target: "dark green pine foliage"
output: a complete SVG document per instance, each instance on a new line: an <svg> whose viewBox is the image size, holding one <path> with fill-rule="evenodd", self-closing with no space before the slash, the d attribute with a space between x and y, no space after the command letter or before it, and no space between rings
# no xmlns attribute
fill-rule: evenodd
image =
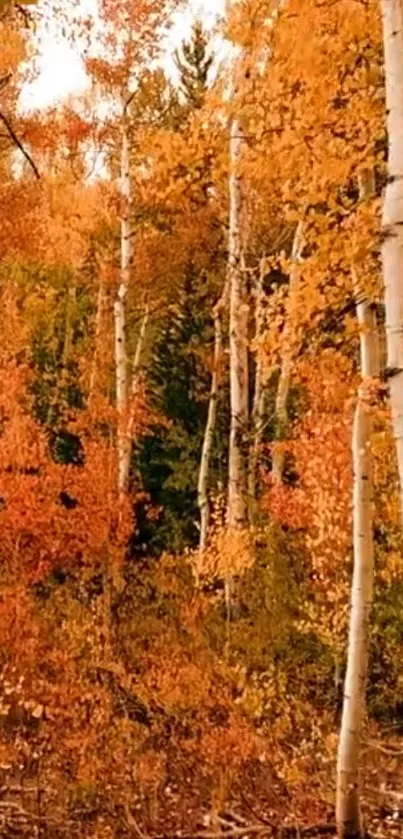
<svg viewBox="0 0 403 839"><path fill-rule="evenodd" d="M183 43L180 49L175 52L174 58L179 74L180 90L185 101L186 108L189 112L202 106L204 98L208 85L209 72L214 62L214 57L209 47L209 39L201 21L197 19L193 26L191 37L189 41Z"/></svg>
<svg viewBox="0 0 403 839"><path fill-rule="evenodd" d="M210 376L199 350L210 345L213 339L209 305L205 298L202 278L198 277L193 267L189 266L184 282L180 300L171 307L154 348L152 364L148 376L148 386L154 395L155 406L168 422L153 430L143 443L139 455L139 463L144 489L154 504L162 508L157 521L147 522L141 515L141 508L136 511L139 531L136 543L148 543L148 550L157 553L165 549L180 551L187 546L197 544L198 534L197 484L200 454L205 426L207 406L206 395L209 391ZM216 451L216 462L220 454Z"/></svg>
<svg viewBox="0 0 403 839"><path fill-rule="evenodd" d="M160 518L149 520L143 502L136 505L135 516L137 531L132 540L132 551L134 556L144 552L157 554L166 549L178 551L198 543L197 483L200 457L207 413L210 376L205 360L214 341L211 311L215 301L207 277L190 261L183 276L178 278L178 295L162 321L147 376L147 389L153 396L154 406L167 421L151 431L150 436L142 441L137 452L137 461L144 489L153 505L161 509ZM194 25L190 41L183 44L176 56L182 101L181 114L177 130L186 132L186 122L193 111L201 107L208 84L208 75L214 60L203 25L198 21ZM212 466L216 485L226 470L226 457L225 444L227 430L221 434L218 428ZM202 159L198 176L203 184L208 181L210 161ZM208 202L207 191L202 188L199 201ZM227 417L218 421L227 423Z"/></svg>

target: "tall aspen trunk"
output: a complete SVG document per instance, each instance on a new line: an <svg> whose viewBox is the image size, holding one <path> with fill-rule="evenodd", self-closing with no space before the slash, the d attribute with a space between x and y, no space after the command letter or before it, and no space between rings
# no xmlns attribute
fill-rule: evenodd
<svg viewBox="0 0 403 839"><path fill-rule="evenodd" d="M389 379L390 397L400 484L401 517L403 521L403 4L402 0L381 0L383 24L388 142L388 169L389 177L385 192L382 223L383 233L383 245L382 249L386 319L387 355L387 370Z"/></svg>
<svg viewBox="0 0 403 839"><path fill-rule="evenodd" d="M233 118L230 128L229 222L228 267L229 301L229 355L230 377L230 424L228 482L228 526L230 530L244 528L248 522L248 482L249 386L248 354L249 348L248 334L249 318L248 292L244 257L245 225L244 193L240 165L245 142L244 133L239 119ZM230 624L232 615L233 587L233 576L229 570L224 580L227 635L226 640L226 656L230 649Z"/></svg>
<svg viewBox="0 0 403 839"><path fill-rule="evenodd" d="M345 681L343 709L338 751L336 817L339 839L363 839L364 835L360 803L359 766L361 730L365 711L365 700L370 620L373 592L373 499L372 468L373 394L370 386L380 375L379 342L375 308L360 285L357 275L353 270L353 277L357 316L360 329L361 383L359 389L353 427L352 444L354 477L353 500L353 535L354 567L352 584L347 666ZM368 171L361 176L359 187L362 201L374 195L374 174Z"/></svg>
<svg viewBox="0 0 403 839"><path fill-rule="evenodd" d="M149 317L149 307L146 306L141 322L139 335L137 341L135 352L132 364L131 373L130 393L132 404L127 430L127 435L129 442L130 449L131 451L134 422L135 420L134 412L135 408L134 402L139 390L141 367L141 362L145 341Z"/></svg>
<svg viewBox="0 0 403 839"><path fill-rule="evenodd" d="M222 314L227 301L228 293L226 285L222 296L214 309L214 352L212 376L207 418L201 454L198 482L198 503L200 518L199 550L203 551L206 547L210 515L208 488L209 471L215 431L217 408L217 403L219 391L223 356L222 335Z"/></svg>
<svg viewBox="0 0 403 839"><path fill-rule="evenodd" d="M149 306L146 304L143 316L141 320L140 330L132 365L132 370L131 393L133 397L137 394L141 365L142 355L143 353L149 317Z"/></svg>
<svg viewBox="0 0 403 839"><path fill-rule="evenodd" d="M251 419L251 430L252 438L249 456L248 473L248 495L250 508L249 512L251 521L254 518L257 488L257 474L259 459L259 454L263 436L265 401L265 383L263 357L260 348L260 343L264 332L265 322L264 301L265 297L264 290L264 283L266 260L262 259L256 284L255 295L255 327L256 357L254 391Z"/></svg>
<svg viewBox="0 0 403 839"><path fill-rule="evenodd" d="M286 317L282 339L282 352L281 367L275 406L276 426L276 436L278 440L283 440L287 435L289 423L288 402L291 383L292 366L294 359L295 347L296 309L299 278L298 265L301 261L304 244L303 229L303 222L300 220L295 233L292 250L292 265L290 276ZM276 482L281 483L283 479L284 467L284 453L281 448L274 446L272 465L273 476Z"/></svg>
<svg viewBox="0 0 403 839"><path fill-rule="evenodd" d="M230 130L230 167L229 194L230 206L228 272L230 303L229 343L230 347L230 388L231 420L229 450L228 515L229 527L243 527L247 522L248 507L247 502L247 449L248 427L248 293L244 263L243 245L245 216L244 209L243 188L240 170L240 165L244 143L244 134L238 119L233 119Z"/></svg>
<svg viewBox="0 0 403 839"><path fill-rule="evenodd" d="M116 404L118 415L117 446L118 458L118 487L119 493L124 493L128 487L131 448L129 436L127 432L128 414L128 366L125 327L125 304L129 283L132 253L131 246L130 212L131 206L130 149L126 113L126 107L122 122L121 179L121 197L122 201L121 220L121 266L120 281L114 305L115 331Z"/></svg>
<svg viewBox="0 0 403 839"><path fill-rule="evenodd" d="M130 399L129 415L127 426L127 435L129 450L129 466L133 449L133 440L135 427L136 413L136 398L138 394L141 381L141 365L147 330L149 319L149 308L147 304L142 318L131 370ZM139 489L141 485L141 477L137 463L133 468L132 482Z"/></svg>
<svg viewBox="0 0 403 839"><path fill-rule="evenodd" d="M104 280L101 273L97 296L95 319L94 348L94 352L91 369L89 385L89 402L90 404L94 396L97 373L97 369L99 353L102 328L102 324L106 294Z"/></svg>

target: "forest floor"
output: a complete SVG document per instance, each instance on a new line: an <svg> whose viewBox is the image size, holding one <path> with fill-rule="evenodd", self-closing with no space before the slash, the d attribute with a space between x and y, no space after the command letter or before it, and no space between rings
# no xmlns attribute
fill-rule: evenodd
<svg viewBox="0 0 403 839"><path fill-rule="evenodd" d="M90 808L83 806L64 808L59 792L37 774L29 777L7 777L7 767L1 766L0 805L0 839L309 839L313 837L335 837L334 810L334 767L329 765L305 778L301 767L301 781L287 785L274 776L268 767L257 767L234 784L223 808L213 813L202 802L202 792L194 788L193 808L188 794L185 813L181 788L167 786L147 801L134 794L130 805L116 806L116 802L109 807L107 796L100 796ZM368 839L401 839L403 835L403 734L394 733L394 727L370 726L371 732L364 741L362 751L362 806Z"/></svg>

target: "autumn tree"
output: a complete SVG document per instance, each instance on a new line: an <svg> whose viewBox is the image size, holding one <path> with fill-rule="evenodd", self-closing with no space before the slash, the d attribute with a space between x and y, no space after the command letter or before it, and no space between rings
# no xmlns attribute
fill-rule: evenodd
<svg viewBox="0 0 403 839"><path fill-rule="evenodd" d="M360 349L361 383L359 387L353 426L352 447L354 476L353 497L353 535L354 569L351 594L351 606L347 660L342 718L339 744L337 774L337 818L339 834L341 838L364 836L364 831L361 812L359 770L361 732L366 704L366 683L369 653L370 622L373 596L374 556L373 522L374 518L373 453L373 433L378 381L380 373L379 333L376 315L376 305L371 301L359 275L360 268L355 266L352 271L358 323L360 330ZM359 197L362 202L372 201L375 194L375 180L374 169L361 172L359 179Z"/></svg>
<svg viewBox="0 0 403 839"><path fill-rule="evenodd" d="M172 2L160 2L158 9L145 2L133 9L129 4L117 7L115 3L106 0L102 7L106 32L106 59L90 59L88 65L94 76L107 94L117 100L120 117L121 148L120 153L120 217L121 237L120 260L120 278L117 288L114 306L115 330L116 400L118 418L117 431L118 489L122 497L128 489L131 454L130 419L132 393L136 380L136 372L130 375L126 333L126 308L133 261L132 218L133 206L131 161L130 107L141 72L141 63L155 55L157 45L167 13L172 7Z"/></svg>
<svg viewBox="0 0 403 839"><path fill-rule="evenodd" d="M401 138L403 99L403 68L402 57L403 35L403 11L401 1L391 2L384 0L381 4L383 28L388 144L388 182L385 190L382 225L383 233L383 245L382 250L385 299L388 364L387 368L400 483L402 516L403 512L403 372L402 344L401 337L403 318L403 305L401 280L402 272L402 238L403 182Z"/></svg>
<svg viewBox="0 0 403 839"><path fill-rule="evenodd" d="M230 163L231 167L229 185L230 204L229 233L229 259L228 264L230 320L229 326L230 340L230 382L231 404L231 426L229 448L228 509L229 526L234 527L243 526L247 520L247 447L248 425L248 300L244 254L245 223L243 191L244 187L240 170L242 150L244 146L243 137L243 129L239 120L234 118L231 122L230 133Z"/></svg>
<svg viewBox="0 0 403 839"><path fill-rule="evenodd" d="M171 537L176 545L183 544L180 529L193 544L197 533L196 491L205 498L209 482L206 470L198 474L200 453L203 449L203 427L209 410L205 394L209 375L202 367L211 367L212 324L211 311L216 301L223 275L224 259L223 227L220 217L220 205L211 190L220 131L208 98L207 73L203 92L204 106L195 107L191 95L184 100L174 127L162 112L157 121L165 147L165 175L175 177L180 204L173 207L172 228L179 222L184 234L183 213L189 212L194 220L193 230L180 240L182 251L177 250L170 287L155 317L155 334L147 378L153 402L169 422L169 427L160 426L145 443L145 449L140 455L145 487L164 509L158 528L158 539ZM224 447L210 421L208 455L213 486L218 469L223 469ZM196 75L200 57L196 48L187 58L187 73L192 66ZM165 216L175 194L170 188L164 208ZM178 511L184 512L179 522ZM162 200L157 195L158 207Z"/></svg>
<svg viewBox="0 0 403 839"><path fill-rule="evenodd" d="M394 448L384 382L378 379L377 343L384 317L379 251L394 237L379 240L381 191L388 184L386 127L383 98L381 4L351 0L251 0L233 5L222 27L233 48L213 82L210 47L199 23L180 54L185 82L176 90L153 60L160 55L160 28L169 21L170 5L148 1L128 5L109 0L100 5L100 52L90 20L84 22L93 87L81 99L30 115L18 114L19 66L26 48L8 13L0 62L9 80L2 90L2 108L40 174L40 180L3 123L0 140L0 335L0 728L1 816L4 835L94 837L284 833L287 838L335 834L333 792L338 751L336 818L340 837L362 837L364 811L371 833L398 800L401 698L401 528ZM125 457L124 491L118 495L118 447ZM234 70L236 86L229 98L228 79Z"/></svg>

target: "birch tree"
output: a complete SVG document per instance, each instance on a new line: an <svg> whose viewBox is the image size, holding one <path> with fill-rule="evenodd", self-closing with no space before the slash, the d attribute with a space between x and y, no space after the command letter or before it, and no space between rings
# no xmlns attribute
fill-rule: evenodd
<svg viewBox="0 0 403 839"><path fill-rule="evenodd" d="M353 491L353 539L354 567L352 585L347 664L344 693L343 709L338 751L336 819L340 839L358 839L364 836L360 803L359 768L361 731L365 709L365 698L370 620L373 592L374 549L373 544L373 492L372 473L373 383L379 376L380 358L378 333L375 307L360 283L357 272L353 269L353 277L357 316L360 333L361 383L359 388L353 426L352 445L354 478ZM360 178L360 200L367 200L375 194L374 171L366 171Z"/></svg>
<svg viewBox="0 0 403 839"><path fill-rule="evenodd" d="M130 449L132 445L135 415L135 401L139 391L141 379L141 365L143 352L146 339L147 329L149 321L149 307L146 303L141 320L139 334L137 340L135 351L131 367L130 395L131 403L131 407L129 417L127 431Z"/></svg>
<svg viewBox="0 0 403 839"><path fill-rule="evenodd" d="M229 527L243 527L247 522L247 444L249 403L248 396L248 319L249 315L248 294L244 261L244 233L243 226L245 222L243 186L240 167L245 140L243 130L238 118L233 118L230 128L230 162L229 197L230 204L228 265L229 299L230 395L231 419L229 450L228 517Z"/></svg>
<svg viewBox="0 0 403 839"><path fill-rule="evenodd" d="M298 224L294 237L291 256L292 262L289 285L286 318L282 338L281 357L281 366L275 405L275 411L277 431L277 440L283 440L287 433L289 423L288 402L291 383L292 368L295 351L296 312L299 281L299 265L301 261L304 244L303 227L302 219ZM281 447L275 446L273 454L272 470L275 481L281 483L283 479L284 467L284 452Z"/></svg>
<svg viewBox="0 0 403 839"><path fill-rule="evenodd" d="M89 385L89 394L88 399L90 404L94 397L97 374L98 359L99 355L102 330L102 325L106 301L106 292L104 276L101 268L97 294L93 341L94 343L94 351L91 369Z"/></svg>
<svg viewBox="0 0 403 839"><path fill-rule="evenodd" d="M253 518L257 488L257 472L259 460L259 453L263 437L265 404L265 367L262 353L260 347L260 343L263 336L265 325L265 311L264 302L265 298L264 287L264 280L266 268L266 259L263 258L260 263L255 292L255 329L256 357L254 391L251 415L251 441L248 470L248 492L251 518Z"/></svg>
<svg viewBox="0 0 403 839"><path fill-rule="evenodd" d="M124 103L122 122L121 173L121 196L122 200L121 221L121 259L120 280L114 305L115 335L116 404L118 415L117 446L118 460L118 487L119 493L125 492L128 485L131 446L127 431L128 393L128 366L125 324L126 315L125 304L129 285L132 254L130 217L132 196L130 168L130 149L128 127L127 103Z"/></svg>
<svg viewBox="0 0 403 839"><path fill-rule="evenodd" d="M198 504L200 515L199 551L203 551L206 546L210 515L210 509L208 489L209 472L216 424L217 406L221 377L223 358L223 326L222 322L224 310L227 304L228 292L227 284L222 296L214 308L214 352L212 376L207 418L201 454L198 482Z"/></svg>
<svg viewBox="0 0 403 839"><path fill-rule="evenodd" d="M387 371L389 380L390 398L400 484L400 494L401 514L403 520L403 5L402 0L381 0L383 27L388 147L388 182L385 191L382 222L383 234L383 245L382 250L386 320L387 356Z"/></svg>
<svg viewBox="0 0 403 839"><path fill-rule="evenodd" d="M130 131L129 108L139 89L139 79L144 68L154 60L170 14L175 4L175 0L156 0L152 4L122 0L118 4L112 0L102 0L99 11L103 22L101 33L97 33L97 57L86 59L86 66L102 94L116 100L117 94L122 104L121 118L120 183L121 210L120 215L121 241L120 278L114 302L114 325L117 426L117 482L119 494L126 492L128 488L131 449L129 408L130 386L126 333L126 304L132 264L132 235L131 224L132 202L132 189L130 169ZM100 52L99 43L103 46Z"/></svg>

